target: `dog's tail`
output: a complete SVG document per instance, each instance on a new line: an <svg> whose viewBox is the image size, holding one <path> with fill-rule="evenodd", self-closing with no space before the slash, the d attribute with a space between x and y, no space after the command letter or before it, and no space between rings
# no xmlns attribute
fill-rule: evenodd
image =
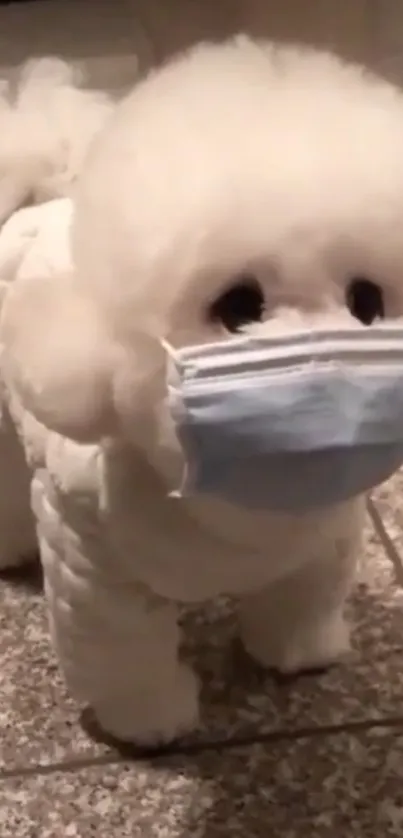
<svg viewBox="0 0 403 838"><path fill-rule="evenodd" d="M95 135L105 123L115 106L115 101L107 93L86 89L83 85L83 80L74 68L58 58L43 58L26 63L17 73L16 78L0 83L0 226L18 208L29 203L37 203L68 194L81 169L89 147Z"/></svg>

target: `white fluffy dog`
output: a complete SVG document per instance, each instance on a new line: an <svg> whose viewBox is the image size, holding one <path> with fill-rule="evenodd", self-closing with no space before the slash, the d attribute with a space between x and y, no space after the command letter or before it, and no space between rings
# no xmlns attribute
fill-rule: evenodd
<svg viewBox="0 0 403 838"><path fill-rule="evenodd" d="M3 366L11 407L33 473L32 498L44 571L53 639L71 692L93 707L101 727L118 737L149 744L173 739L198 724L198 685L195 675L178 656L177 602L197 602L226 592L240 601L240 636L248 652L263 664L288 673L333 662L349 648L343 612L360 548L364 507L363 496L299 515L247 509L210 496L170 497L183 469L183 456L166 403L166 360L161 338L177 347L224 340L243 328L259 337L326 323L336 330L356 320L366 325L380 317L395 318L403 314L403 95L355 66L347 66L331 55L239 39L220 45L202 45L148 76L124 101L94 143L75 200L70 240L65 206L58 234L71 244L70 255L53 256L52 271L29 270L9 288L2 316Z"/></svg>

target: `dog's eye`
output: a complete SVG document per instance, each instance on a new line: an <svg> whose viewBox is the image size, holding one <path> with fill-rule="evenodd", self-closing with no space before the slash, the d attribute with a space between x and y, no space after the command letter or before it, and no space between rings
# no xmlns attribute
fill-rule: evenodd
<svg viewBox="0 0 403 838"><path fill-rule="evenodd" d="M259 322L262 318L264 307L264 294L258 282L252 277L247 277L241 279L231 286L214 301L209 307L208 314L210 321L222 324L229 332L236 333L245 325L252 322Z"/></svg>
<svg viewBox="0 0 403 838"><path fill-rule="evenodd" d="M364 325L370 325L377 319L382 319L384 316L384 303L382 290L376 283L371 280L361 277L357 277L351 281L348 287L346 297L346 301L348 308L352 315Z"/></svg>

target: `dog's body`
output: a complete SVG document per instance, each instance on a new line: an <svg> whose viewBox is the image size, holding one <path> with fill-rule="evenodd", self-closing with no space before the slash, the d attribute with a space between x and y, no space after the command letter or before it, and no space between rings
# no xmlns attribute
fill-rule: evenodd
<svg viewBox="0 0 403 838"><path fill-rule="evenodd" d="M394 89L328 56L239 40L224 45L200 47L145 81L125 100L93 147L75 198L71 239L65 217L60 222L64 259L55 258L47 275L36 268L17 278L7 293L2 317L3 369L10 406L33 473L32 502L37 522L54 641L71 691L93 707L101 725L116 736L145 743L168 741L197 724L198 687L193 673L178 658L177 602L198 602L225 592L240 600L240 629L245 647L262 664L289 672L333 662L348 649L348 632L343 618L344 603L352 582L363 529L363 498L353 498L335 507L294 516L246 510L212 497L179 500L169 496L183 469L183 457L166 408L165 364L161 338L179 347L229 337L221 304L227 290L251 273L263 291L265 314L238 324L257 335L291 331L301 325L331 321L336 329L359 312L349 301L350 282L364 276L380 287L386 317L399 317L403 311L403 154L403 99Z"/></svg>

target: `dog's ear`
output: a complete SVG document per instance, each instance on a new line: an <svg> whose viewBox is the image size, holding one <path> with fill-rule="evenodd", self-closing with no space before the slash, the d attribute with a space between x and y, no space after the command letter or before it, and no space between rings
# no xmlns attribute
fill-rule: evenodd
<svg viewBox="0 0 403 838"><path fill-rule="evenodd" d="M0 321L0 339L2 346L2 364L7 386L13 391L24 408L32 412L36 419L50 429L81 442L92 442L113 433L115 426L112 388L113 376L118 349L108 336L95 309L76 286L73 277L67 275L62 277L22 279L10 286L4 297Z"/></svg>

